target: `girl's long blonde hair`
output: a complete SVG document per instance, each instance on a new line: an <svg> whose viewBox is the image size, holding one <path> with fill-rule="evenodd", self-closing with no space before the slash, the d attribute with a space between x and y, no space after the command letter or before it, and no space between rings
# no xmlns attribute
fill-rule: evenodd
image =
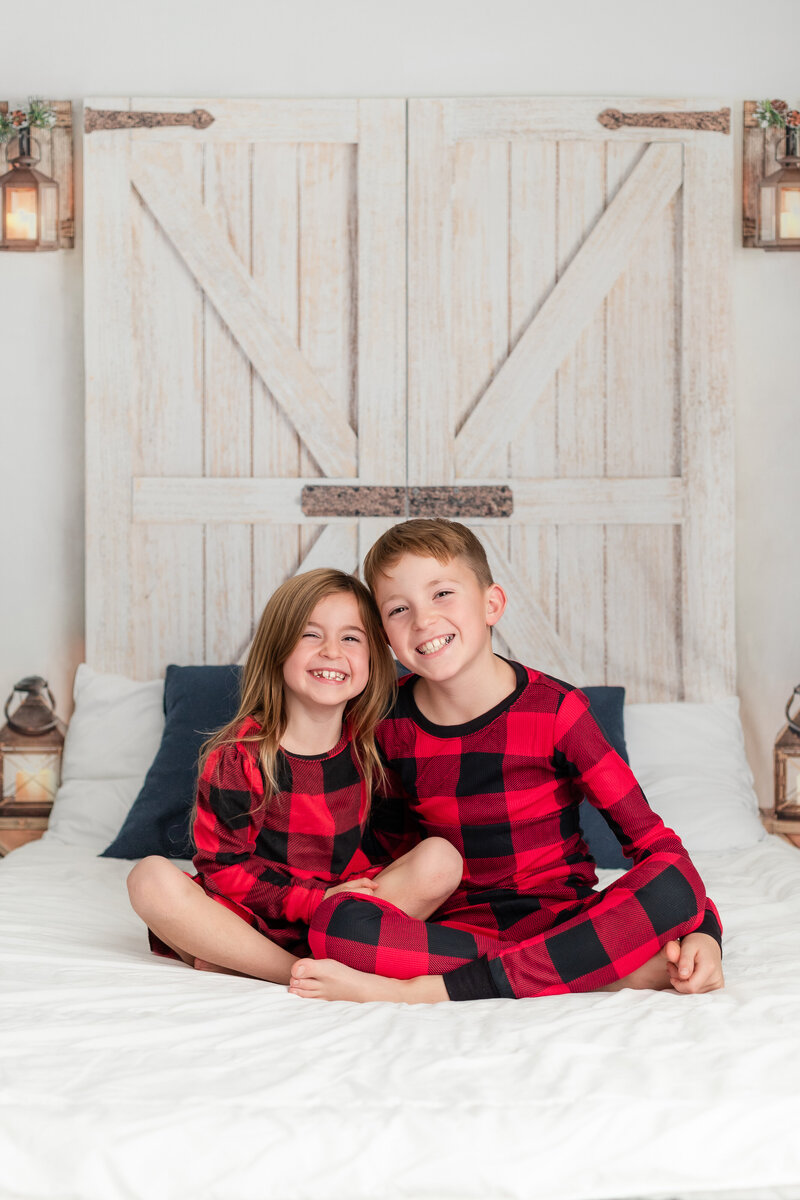
<svg viewBox="0 0 800 1200"><path fill-rule="evenodd" d="M368 683L363 691L347 703L345 718L352 740L354 754L366 784L367 806L363 820L367 817L373 789L383 780L384 772L374 737L377 724L385 716L396 690L396 671L382 628L375 602L365 585L352 575L332 568L319 568L291 578L277 589L266 605L253 638L242 673L239 707L233 720L210 738L201 749L200 768L201 774L210 754L219 747L237 742L237 732L247 717L255 717L261 729L243 740L257 743L267 783L266 803L279 789L277 763L280 743L287 726L283 665L299 641L317 604L328 595L343 592L354 595L366 633L369 652Z"/></svg>

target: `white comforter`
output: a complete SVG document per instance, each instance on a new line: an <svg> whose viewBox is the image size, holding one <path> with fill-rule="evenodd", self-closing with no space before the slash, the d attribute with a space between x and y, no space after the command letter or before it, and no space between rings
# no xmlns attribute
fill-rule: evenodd
<svg viewBox="0 0 800 1200"><path fill-rule="evenodd" d="M575 1200L600 1197L732 1195L800 1196L800 852L773 838L740 853L696 861L726 921L726 990L703 997L637 992L415 1007L300 1001L278 986L193 971L149 956L143 928L129 909L123 880L129 865L46 839L11 854L0 866L0 1196L5 1200L307 1200L457 1200Z"/></svg>

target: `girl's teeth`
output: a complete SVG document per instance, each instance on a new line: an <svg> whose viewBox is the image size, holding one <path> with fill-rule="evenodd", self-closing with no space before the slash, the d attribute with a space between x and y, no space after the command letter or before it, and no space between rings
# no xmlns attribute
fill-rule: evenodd
<svg viewBox="0 0 800 1200"><path fill-rule="evenodd" d="M446 635L432 640L418 648L418 651L423 654L430 654L435 652L447 645L452 641L454 635Z"/></svg>
<svg viewBox="0 0 800 1200"><path fill-rule="evenodd" d="M344 681L346 677L343 673L328 670L314 671L313 673L315 677L339 681Z"/></svg>

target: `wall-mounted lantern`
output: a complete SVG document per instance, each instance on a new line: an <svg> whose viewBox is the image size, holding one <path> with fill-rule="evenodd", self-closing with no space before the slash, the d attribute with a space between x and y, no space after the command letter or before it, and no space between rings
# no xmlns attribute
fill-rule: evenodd
<svg viewBox="0 0 800 1200"><path fill-rule="evenodd" d="M0 105L0 151L10 169L3 173L0 164L0 250L27 251L55 250L72 244L72 194L71 109L68 104L31 99L26 107L10 108L5 104ZM46 150L47 173L39 167L42 151ZM66 185L66 196L60 194L59 182Z"/></svg>
<svg viewBox="0 0 800 1200"><path fill-rule="evenodd" d="M800 250L800 110L791 109L784 100L745 101L743 131L743 245L768 250Z"/></svg>
<svg viewBox="0 0 800 1200"><path fill-rule="evenodd" d="M59 198L58 184L48 176L37 170L34 164L40 160L32 141L29 127L19 131L18 152L8 159L12 169L0 178L0 249L27 251L57 250L59 246L58 224Z"/></svg>

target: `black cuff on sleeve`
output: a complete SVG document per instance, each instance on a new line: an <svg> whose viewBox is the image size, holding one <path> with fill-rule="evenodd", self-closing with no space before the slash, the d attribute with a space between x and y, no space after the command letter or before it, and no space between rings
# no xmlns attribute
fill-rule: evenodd
<svg viewBox="0 0 800 1200"><path fill-rule="evenodd" d="M443 975L443 979L450 1001L464 1001L491 998L498 998L500 994L490 970L487 957L483 956Z"/></svg>
<svg viewBox="0 0 800 1200"><path fill-rule="evenodd" d="M712 909L707 909L702 922L693 932L704 933L710 935L720 946L722 950L722 938L720 926Z"/></svg>

